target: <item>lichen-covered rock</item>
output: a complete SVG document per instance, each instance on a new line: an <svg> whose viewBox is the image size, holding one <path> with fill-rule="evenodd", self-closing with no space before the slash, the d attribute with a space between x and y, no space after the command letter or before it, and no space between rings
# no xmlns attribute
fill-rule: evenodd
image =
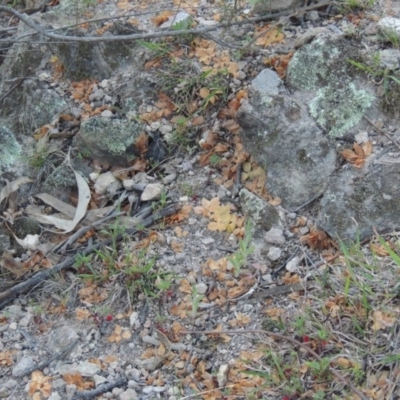
<svg viewBox="0 0 400 400"><path fill-rule="evenodd" d="M272 227L277 228L283 226L277 211L274 207L258 197L248 190L244 188L240 191L239 195L243 212L250 219L252 226L252 236L256 239L262 238L266 231L270 230Z"/></svg>
<svg viewBox="0 0 400 400"><path fill-rule="evenodd" d="M243 101L237 115L237 121L242 128L241 133L246 150L250 152L260 166L264 168L267 174L266 184L269 191L282 199L283 206L290 209L300 206L323 192L335 167L336 157L335 147L309 115L306 105L288 94L274 71L260 73L251 85L249 101ZM269 80L263 85L262 79Z"/></svg>
<svg viewBox="0 0 400 400"><path fill-rule="evenodd" d="M143 130L141 124L131 121L116 120L105 118L91 118L81 124L80 132L76 136L74 140L78 151L83 155L92 159L98 159L103 161L112 165L117 165L121 166L126 165L141 154L135 145L136 141Z"/></svg>
<svg viewBox="0 0 400 400"><path fill-rule="evenodd" d="M317 224L331 236L335 239L350 240L355 240L357 233L362 240L373 234L373 226L379 231L385 229L398 228L400 217L400 206L399 202L400 194L399 164L388 165L369 162L363 169L357 169L349 164L333 177L321 201Z"/></svg>
<svg viewBox="0 0 400 400"><path fill-rule="evenodd" d="M322 34L310 43L299 49L295 54L289 64L287 78L289 84L299 89L312 92L309 104L311 114L320 126L333 137L339 137L343 136L359 123L370 106L374 103L375 97L366 90L358 88L350 74L350 64L347 60L356 58L358 51L348 42L343 39L326 34Z"/></svg>
<svg viewBox="0 0 400 400"><path fill-rule="evenodd" d="M0 148L0 174L20 156L22 149L20 145L17 141L13 133L9 129L4 126L0 126L0 141L1 145Z"/></svg>

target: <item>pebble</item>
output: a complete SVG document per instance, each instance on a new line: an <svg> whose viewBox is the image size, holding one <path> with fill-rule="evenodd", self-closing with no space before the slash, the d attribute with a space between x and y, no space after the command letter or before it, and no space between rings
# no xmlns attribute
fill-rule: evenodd
<svg viewBox="0 0 400 400"><path fill-rule="evenodd" d="M108 118L110 118L114 116L113 112L109 110L105 110L101 113L101 117Z"/></svg>
<svg viewBox="0 0 400 400"><path fill-rule="evenodd" d="M18 378L23 376L25 375L25 371L30 370L36 367L37 363L35 362L31 356L23 356L16 366L14 367L12 371L12 375L14 378Z"/></svg>
<svg viewBox="0 0 400 400"><path fill-rule="evenodd" d="M140 197L141 201L149 201L159 199L164 188L162 184L158 183L152 183L148 184L143 192Z"/></svg>
<svg viewBox="0 0 400 400"><path fill-rule="evenodd" d="M205 294L207 292L208 288L208 286L204 283L199 283L195 285L196 289L198 294Z"/></svg>
<svg viewBox="0 0 400 400"><path fill-rule="evenodd" d="M279 259L281 257L281 253L282 253L280 248L276 247L271 247L268 252L267 256L271 261L275 261Z"/></svg>
<svg viewBox="0 0 400 400"><path fill-rule="evenodd" d="M293 273L298 271L299 264L300 262L300 258L297 256L294 257L294 258L289 261L286 265L286 270L289 272Z"/></svg>
<svg viewBox="0 0 400 400"><path fill-rule="evenodd" d="M278 228L271 228L264 236L264 240L268 243L279 245L281 245L285 244L286 240L285 238L282 230Z"/></svg>

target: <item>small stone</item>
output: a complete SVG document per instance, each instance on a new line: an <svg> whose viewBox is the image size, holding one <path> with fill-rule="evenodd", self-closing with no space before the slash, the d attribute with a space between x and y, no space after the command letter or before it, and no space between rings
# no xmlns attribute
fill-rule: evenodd
<svg viewBox="0 0 400 400"><path fill-rule="evenodd" d="M278 228L271 228L264 236L264 240L268 243L279 245L283 245L286 241L282 230Z"/></svg>
<svg viewBox="0 0 400 400"><path fill-rule="evenodd" d="M132 327L136 324L136 320L137 322L139 318L139 313L135 311L133 312L132 312L129 319L130 321L130 326Z"/></svg>
<svg viewBox="0 0 400 400"><path fill-rule="evenodd" d="M112 172L107 172L102 174L98 177L94 186L95 191L99 194L104 194L108 191L110 193L112 193L111 189L112 190L114 191L116 187L120 187L121 183L116 179Z"/></svg>
<svg viewBox="0 0 400 400"><path fill-rule="evenodd" d="M62 399L60 395L57 393L59 392L53 391L51 395L46 399L49 400L60 400Z"/></svg>
<svg viewBox="0 0 400 400"><path fill-rule="evenodd" d="M10 379L4 383L3 387L7 389L12 389L17 386L18 382L17 381L13 379Z"/></svg>
<svg viewBox="0 0 400 400"><path fill-rule="evenodd" d="M303 226L305 227L300 227L299 230L299 234L302 235L307 235L305 234L309 233L309 229L308 226Z"/></svg>
<svg viewBox="0 0 400 400"><path fill-rule="evenodd" d="M131 388L126 389L124 392L119 395L119 399L122 400L134 400L138 398L137 394L135 390Z"/></svg>
<svg viewBox="0 0 400 400"><path fill-rule="evenodd" d="M273 283L272 275L270 274L266 274L262 276L262 279L267 283Z"/></svg>
<svg viewBox="0 0 400 400"><path fill-rule="evenodd" d="M114 116L115 115L111 112L113 111L108 110L104 110L101 114L101 117L108 118L110 118Z"/></svg>
<svg viewBox="0 0 400 400"><path fill-rule="evenodd" d="M170 173L172 174L166 175L163 179L163 184L167 185L171 183L176 179L177 175L176 173Z"/></svg>
<svg viewBox="0 0 400 400"><path fill-rule="evenodd" d="M212 243L214 243L214 239L210 237L205 238L201 239L201 242L206 245L208 245Z"/></svg>
<svg viewBox="0 0 400 400"><path fill-rule="evenodd" d="M195 286L198 294L205 294L207 291L208 290L208 286L204 283L198 283L200 284L196 284Z"/></svg>
<svg viewBox="0 0 400 400"><path fill-rule="evenodd" d="M163 190L163 185L159 183L151 183L147 185L145 189L141 195L141 201L149 201L159 199Z"/></svg>
<svg viewBox="0 0 400 400"><path fill-rule="evenodd" d="M78 372L84 377L91 377L100 372L100 367L96 364L85 361L81 361L78 365L74 370Z"/></svg>
<svg viewBox="0 0 400 400"><path fill-rule="evenodd" d="M105 377L95 374L93 377L95 384L96 389L99 385L100 385L108 381L107 380Z"/></svg>
<svg viewBox="0 0 400 400"><path fill-rule="evenodd" d="M360 144L363 143L367 142L369 140L369 136L367 131L362 131L355 135L355 141Z"/></svg>
<svg viewBox="0 0 400 400"><path fill-rule="evenodd" d="M18 326L19 325L15 322L11 322L9 325L9 329L12 330L17 330Z"/></svg>
<svg viewBox="0 0 400 400"><path fill-rule="evenodd" d="M317 21L319 18L319 13L316 11L315 10L308 12L306 15L306 20L311 21Z"/></svg>
<svg viewBox="0 0 400 400"><path fill-rule="evenodd" d="M33 359L32 357L28 356L23 356L16 366L14 367L12 371L12 375L14 378L18 378L24 376L27 370L31 370L35 368L37 364Z"/></svg>
<svg viewBox="0 0 400 400"><path fill-rule="evenodd" d="M118 396L124 392L124 390L120 388L113 388L112 393L114 396Z"/></svg>
<svg viewBox="0 0 400 400"><path fill-rule="evenodd" d="M271 261L275 261L279 259L281 257L281 253L282 253L280 248L276 247L271 247L268 252L267 256Z"/></svg>
<svg viewBox="0 0 400 400"><path fill-rule="evenodd" d="M134 185L136 184L134 180L132 179L125 179L127 180L123 180L122 183L124 188L129 191L133 190Z"/></svg>
<svg viewBox="0 0 400 400"><path fill-rule="evenodd" d="M300 259L298 256L296 256L286 264L286 270L292 273L297 272L299 267Z"/></svg>
<svg viewBox="0 0 400 400"><path fill-rule="evenodd" d="M179 198L179 201L182 202L188 202L189 200L188 196L183 196Z"/></svg>

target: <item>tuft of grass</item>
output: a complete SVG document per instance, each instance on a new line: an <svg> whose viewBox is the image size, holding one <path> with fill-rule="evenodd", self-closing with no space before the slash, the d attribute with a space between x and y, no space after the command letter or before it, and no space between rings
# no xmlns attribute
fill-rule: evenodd
<svg viewBox="0 0 400 400"><path fill-rule="evenodd" d="M365 10L370 8L374 6L375 2L375 0L340 0L339 3L339 7L342 11L347 12L357 10Z"/></svg>
<svg viewBox="0 0 400 400"><path fill-rule="evenodd" d="M346 381L362 391L369 399L369 391L379 390L379 384L375 384L385 370L384 376L395 377L400 369L400 341L387 338L397 337L398 323L398 306L400 279L400 242L397 237L385 239L377 235L370 247L362 244L358 237L353 243L340 243L341 256L331 265L313 272L315 281L320 288L307 294L303 297L296 297L296 306L286 311L282 306L282 302L278 299L267 307L267 316L263 324L263 329L282 334L303 343L317 354L318 358L309 353L283 341L269 341L266 345L260 344L257 350L265 352L262 361L242 360L247 367L243 374L261 377L264 382L252 393L255 397L265 389L278 393L276 397L325 399L326 398L351 398L352 394L349 385L339 383L332 372L334 370L344 376ZM396 391L397 384L394 379L388 386L385 396ZM364 360L370 360L368 365Z"/></svg>
<svg viewBox="0 0 400 400"><path fill-rule="evenodd" d="M254 246L251 244L252 240L252 226L250 222L246 220L245 227L245 233L243 238L239 242L239 248L229 259L233 267L234 275L237 278L240 274L241 270L247 263L249 258L254 251Z"/></svg>

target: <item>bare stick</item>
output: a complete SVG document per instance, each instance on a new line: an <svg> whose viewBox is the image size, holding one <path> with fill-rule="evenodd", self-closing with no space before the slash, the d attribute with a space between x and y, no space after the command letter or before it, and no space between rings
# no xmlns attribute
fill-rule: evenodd
<svg viewBox="0 0 400 400"><path fill-rule="evenodd" d="M26 292L39 285L56 274L70 267L75 263L76 257L78 255L86 256L105 246L112 244L114 240L118 242L124 238L124 234L120 234L114 239L108 239L89 247L73 256L66 259L52 268L40 272L23 282L17 284L11 288L0 293L0 310L10 303L19 295ZM144 219L141 224L143 227L147 227L151 225L156 221L165 217L172 215L178 211L179 207L175 205L172 205L163 209ZM138 228L131 228L127 230L127 234L132 235L140 231Z"/></svg>
<svg viewBox="0 0 400 400"><path fill-rule="evenodd" d="M216 25L200 28L172 31L174 30L149 33L112 36L104 36L100 37L96 36L79 37L77 36L61 35L50 32L46 30L36 23L25 14L22 14L12 8L5 6L0 6L0 11L6 12L12 14L38 33L50 38L63 41L84 42L105 42L124 41L142 39L150 39L150 38L178 36L190 34L201 34L232 26L237 26L262 21L275 19L275 18L287 15L287 11L277 13L273 13L261 16L233 22L216 24ZM316 5L304 7L299 9L298 12L303 12L314 9L315 9ZM322 7L330 5L332 1L328 1L318 4L318 7ZM5 40L1 39L0 42L5 41L10 42L10 39Z"/></svg>

